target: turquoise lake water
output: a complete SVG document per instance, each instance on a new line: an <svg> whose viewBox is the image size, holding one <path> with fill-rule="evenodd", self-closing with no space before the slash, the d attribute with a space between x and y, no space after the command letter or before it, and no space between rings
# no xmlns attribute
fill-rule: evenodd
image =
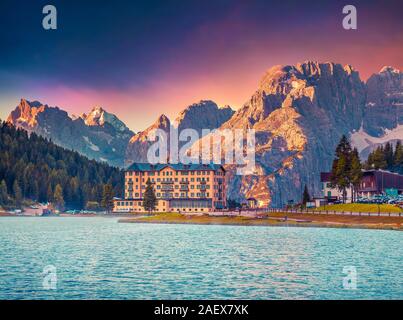
<svg viewBox="0 0 403 320"><path fill-rule="evenodd" d="M403 299L403 233L395 231L346 229L186 225L140 224L119 224L115 218L44 218L2 217L0 221L0 299L366 299ZM357 289L348 290L343 287L343 267L355 266ZM49 288L49 282L44 282L43 268L50 265L55 267L57 280L55 289Z"/></svg>

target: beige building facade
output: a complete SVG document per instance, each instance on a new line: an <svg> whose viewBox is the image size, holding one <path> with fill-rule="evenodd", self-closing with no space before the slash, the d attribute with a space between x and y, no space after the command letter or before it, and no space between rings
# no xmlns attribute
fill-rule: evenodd
<svg viewBox="0 0 403 320"><path fill-rule="evenodd" d="M157 209L158 212L204 212L220 210L226 207L226 174L225 170L221 165L211 164L159 164L153 165L145 163L134 163L125 171L125 184L124 199L116 199L114 202L114 212L132 212L134 213L145 212L143 205L143 198L148 178L152 182L155 194L158 200Z"/></svg>

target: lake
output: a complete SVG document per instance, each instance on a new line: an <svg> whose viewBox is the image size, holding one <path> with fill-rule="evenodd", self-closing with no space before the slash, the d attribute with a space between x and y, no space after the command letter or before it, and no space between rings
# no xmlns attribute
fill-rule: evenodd
<svg viewBox="0 0 403 320"><path fill-rule="evenodd" d="M323 228L226 226L143 224L132 224L118 223L116 218L40 217L0 217L0 299L403 299L403 233L397 231Z"/></svg>

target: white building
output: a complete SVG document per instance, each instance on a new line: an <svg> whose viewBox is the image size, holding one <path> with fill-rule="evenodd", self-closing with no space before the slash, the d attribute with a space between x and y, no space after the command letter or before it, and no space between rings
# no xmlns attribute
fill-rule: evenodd
<svg viewBox="0 0 403 320"><path fill-rule="evenodd" d="M343 192L336 188L331 187L330 178L331 173L329 172L321 172L322 194L323 198L327 200L328 204L339 200L343 200ZM346 203L351 203L352 199L352 187L350 187L346 189Z"/></svg>

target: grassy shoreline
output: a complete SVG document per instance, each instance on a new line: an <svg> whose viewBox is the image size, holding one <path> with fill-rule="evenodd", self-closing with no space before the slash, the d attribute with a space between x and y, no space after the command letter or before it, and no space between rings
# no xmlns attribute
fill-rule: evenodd
<svg viewBox="0 0 403 320"><path fill-rule="evenodd" d="M365 229L398 230L403 230L403 217L382 217L348 216L329 215L297 214L272 213L268 217L262 218L253 218L237 216L233 217L224 216L222 217L216 217L204 215L202 216L187 216L175 213L164 213L146 217L138 217L119 219L119 223L145 223L168 224L185 224L208 225L221 225L244 226L271 226L304 227L356 228ZM284 220L285 216L287 216L287 220Z"/></svg>
<svg viewBox="0 0 403 320"><path fill-rule="evenodd" d="M326 211L333 212L331 211L344 212L348 212L346 213L352 212L359 213L357 212L366 213L377 213L378 211L381 213L398 213L403 212L403 210L396 205L388 204L380 204L379 206L376 204L351 203L350 203L348 204L339 204L329 205L320 207L313 209L316 211Z"/></svg>

